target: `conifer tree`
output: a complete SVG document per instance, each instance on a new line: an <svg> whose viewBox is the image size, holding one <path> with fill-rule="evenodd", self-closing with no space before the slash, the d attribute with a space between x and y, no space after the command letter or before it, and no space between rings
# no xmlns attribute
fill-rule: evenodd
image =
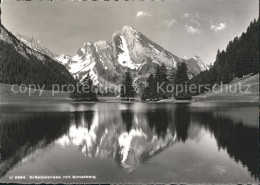
<svg viewBox="0 0 260 185"><path fill-rule="evenodd" d="M172 68L170 71L169 69L168 78L169 83L174 84L174 80L176 72L176 69Z"/></svg>
<svg viewBox="0 0 260 185"><path fill-rule="evenodd" d="M153 100L157 98L157 94L156 90L157 92L156 83L156 77L152 74L151 73L147 80L147 86L148 84L147 89L148 93L147 93L150 100Z"/></svg>
<svg viewBox="0 0 260 185"><path fill-rule="evenodd" d="M168 77L169 84L173 85L171 86L173 87L174 86L174 82L176 71L176 69L172 68L173 69L169 70ZM173 93L169 94L168 93L168 97L172 97L171 98L173 97Z"/></svg>
<svg viewBox="0 0 260 185"><path fill-rule="evenodd" d="M189 83L188 72L186 64L184 62L177 64L177 68L174 80L175 90L175 91L174 95L176 99L181 100L187 100L191 99L191 97L189 91Z"/></svg>
<svg viewBox="0 0 260 185"><path fill-rule="evenodd" d="M167 69L165 65L163 63L161 66L157 66L154 77L155 82L156 96L157 100L162 99L166 99L168 96L166 90L166 88L169 83L167 76ZM158 92L156 91L158 90ZM158 86L158 89L157 88Z"/></svg>
<svg viewBox="0 0 260 185"><path fill-rule="evenodd" d="M143 91L141 98L144 100L146 99L153 100L157 100L164 99L168 98L169 95L168 95L166 87L170 82L168 76L168 72L166 67L163 63L161 66L157 66L155 72L151 74L150 75L146 80L146 87Z"/></svg>
<svg viewBox="0 0 260 185"><path fill-rule="evenodd" d="M159 94L160 98L164 99L168 98L167 88L166 90L166 88L169 83L169 81L167 75L167 69L165 65L163 63L160 68L160 78L162 85L163 83L162 87L163 91L159 91Z"/></svg>
<svg viewBox="0 0 260 185"><path fill-rule="evenodd" d="M88 74L86 78L84 80L83 87L88 90L86 93L83 93L84 99L89 100L87 99L91 100L95 100L97 99L96 90L92 80L90 77L90 74Z"/></svg>
<svg viewBox="0 0 260 185"><path fill-rule="evenodd" d="M121 93L120 91L121 95L121 98L127 98L128 101L129 99L134 97L135 93L135 91L133 83L133 79L131 74L128 68L127 70L123 77L121 88Z"/></svg>
<svg viewBox="0 0 260 185"><path fill-rule="evenodd" d="M97 100L97 95L95 89L96 91L96 89L91 78L90 77L89 73L86 78L81 82L78 83L78 87L74 89L74 91L70 94L70 98L74 99L78 101L93 101Z"/></svg>

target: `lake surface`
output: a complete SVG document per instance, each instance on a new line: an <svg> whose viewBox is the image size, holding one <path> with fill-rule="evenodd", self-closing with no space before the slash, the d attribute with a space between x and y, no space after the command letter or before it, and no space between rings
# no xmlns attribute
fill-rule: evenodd
<svg viewBox="0 0 260 185"><path fill-rule="evenodd" d="M69 183L73 182L118 183L170 183L174 182L197 183L207 182L226 183L249 183L258 182L258 105L238 103L211 103L199 102L188 104L153 104L135 103L131 104L115 103L80 104L0 105L0 126L2 131L0 169L0 182L51 182L55 183L60 182ZM59 179L47 179L55 176ZM19 177L24 179L14 179Z"/></svg>

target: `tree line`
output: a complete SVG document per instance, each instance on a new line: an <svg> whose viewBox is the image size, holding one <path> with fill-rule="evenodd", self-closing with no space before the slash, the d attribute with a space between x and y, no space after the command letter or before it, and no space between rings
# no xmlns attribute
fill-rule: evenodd
<svg viewBox="0 0 260 185"><path fill-rule="evenodd" d="M153 101L157 101L162 99L166 99L173 98L180 100L190 100L191 98L189 91L189 85L188 70L186 64L183 62L177 64L177 69L173 68L169 71L163 63L160 67L158 64L154 72L150 74L146 81L142 83L140 90L140 96L143 101L148 100ZM136 89L133 83L133 79L129 70L128 69L123 78L121 86L121 98L124 98L128 100L134 97L138 93L134 90Z"/></svg>
<svg viewBox="0 0 260 185"><path fill-rule="evenodd" d="M74 85L74 89L73 90L70 94L70 98L71 98L77 101L96 101L98 100L97 95L97 89L95 85L94 85L92 80L89 74L88 73L87 77L82 80L82 82L78 82Z"/></svg>
<svg viewBox="0 0 260 185"><path fill-rule="evenodd" d="M199 84L204 85L209 84L211 88L215 84L222 84L220 83L226 84L231 82L236 77L240 78L251 73L256 75L259 71L259 18L257 21L256 19L252 22L251 22L246 32L239 37L235 37L232 41L229 42L225 50L222 51L218 50L214 64L210 66L209 70L204 71L199 74L192 79L191 78L191 83L195 84L198 86ZM197 89L197 91L194 95L205 92L205 89L201 89Z"/></svg>

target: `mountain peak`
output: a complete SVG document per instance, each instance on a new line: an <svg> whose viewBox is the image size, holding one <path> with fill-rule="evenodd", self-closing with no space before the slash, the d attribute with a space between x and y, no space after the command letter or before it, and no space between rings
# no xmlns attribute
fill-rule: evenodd
<svg viewBox="0 0 260 185"><path fill-rule="evenodd" d="M193 58L197 60L201 60L201 59L198 55L194 55L194 57Z"/></svg>
<svg viewBox="0 0 260 185"><path fill-rule="evenodd" d="M85 47L90 46L94 43L90 42L85 43L82 45Z"/></svg>
<svg viewBox="0 0 260 185"><path fill-rule="evenodd" d="M137 31L130 26L126 25L124 27L123 25L122 31L129 30L135 32Z"/></svg>

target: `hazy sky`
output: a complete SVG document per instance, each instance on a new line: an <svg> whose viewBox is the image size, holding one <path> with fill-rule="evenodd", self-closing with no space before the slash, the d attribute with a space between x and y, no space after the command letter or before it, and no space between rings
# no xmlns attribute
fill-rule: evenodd
<svg viewBox="0 0 260 185"><path fill-rule="evenodd" d="M121 30L124 25L128 25L143 33L149 38L179 57L191 57L195 55L199 56L208 64L214 62L216 54L218 48L225 49L228 42L245 31L250 22L254 19L258 17L258 0L190 0L138 1L138 0L127 2L122 0L118 2L111 1L107 2L102 0L93 2L21 2L10 0L5 0L2 4L2 22L5 27L15 34L17 33L33 37L39 40L49 49L55 53L62 54L75 55L77 50L86 42L93 42L101 40L111 41L113 33L117 30Z"/></svg>

